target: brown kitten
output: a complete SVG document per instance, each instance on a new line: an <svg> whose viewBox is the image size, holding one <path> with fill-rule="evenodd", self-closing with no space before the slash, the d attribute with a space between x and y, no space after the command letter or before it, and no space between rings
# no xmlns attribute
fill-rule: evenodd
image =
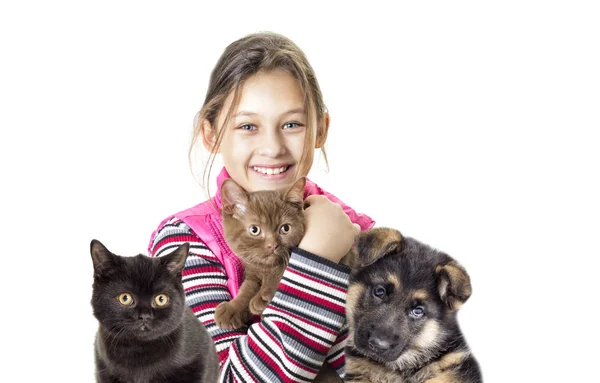
<svg viewBox="0 0 600 383"><path fill-rule="evenodd" d="M291 255L291 248L297 246L304 235L305 225L303 213L304 188L306 180L303 176L287 189L247 192L231 179L225 180L221 187L222 211L224 235L229 246L244 262L245 276L237 296L229 302L223 302L216 307L215 320L220 328L239 328L248 323L252 315L260 315L273 297L278 286Z"/></svg>
<svg viewBox="0 0 600 383"><path fill-rule="evenodd" d="M292 247L298 246L305 233L305 222L303 211L306 179L302 176L288 189L269 191L246 192L231 179L225 180L221 187L223 227L226 241L232 250L244 261L245 277L237 296L229 302L222 302L216 307L215 320L220 328L239 328L246 324L252 315L260 315L273 297L289 261ZM314 381L320 383L343 382L332 367L324 363ZM340 263L351 266L357 258L357 253L353 247Z"/></svg>

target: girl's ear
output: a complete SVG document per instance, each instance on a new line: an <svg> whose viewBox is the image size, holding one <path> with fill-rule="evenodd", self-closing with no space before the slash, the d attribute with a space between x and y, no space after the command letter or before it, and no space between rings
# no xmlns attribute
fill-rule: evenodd
<svg viewBox="0 0 600 383"><path fill-rule="evenodd" d="M209 121L205 119L202 122L200 127L201 131L202 141L204 146L209 152L214 153L218 153L218 148L215 148L217 134L215 130Z"/></svg>
<svg viewBox="0 0 600 383"><path fill-rule="evenodd" d="M315 144L315 148L318 149L322 147L325 143L327 138L330 121L329 113L325 112L318 124L316 137Z"/></svg>

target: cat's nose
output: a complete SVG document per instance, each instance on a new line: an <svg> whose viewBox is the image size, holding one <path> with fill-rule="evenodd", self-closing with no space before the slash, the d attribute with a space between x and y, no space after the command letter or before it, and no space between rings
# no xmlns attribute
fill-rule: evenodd
<svg viewBox="0 0 600 383"><path fill-rule="evenodd" d="M269 243L267 244L267 248L269 251L273 251L277 250L278 246L278 244L276 243Z"/></svg>
<svg viewBox="0 0 600 383"><path fill-rule="evenodd" d="M144 321L148 321L153 318L153 316L151 312L140 312L138 318L139 319Z"/></svg>

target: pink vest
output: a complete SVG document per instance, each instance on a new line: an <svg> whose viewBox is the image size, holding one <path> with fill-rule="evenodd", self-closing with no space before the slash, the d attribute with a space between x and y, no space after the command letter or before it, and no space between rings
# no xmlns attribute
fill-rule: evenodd
<svg viewBox="0 0 600 383"><path fill-rule="evenodd" d="M225 241L222 226L220 188L223 181L230 177L224 167L217 178L217 190L215 196L211 199L166 218L159 226L160 229L166 222L175 217L187 224L219 260L224 267L228 278L227 285L232 298L236 296L244 277L243 261L234 254ZM376 223L366 215L358 213L331 194L325 191L311 181L307 179L305 190L305 198L310 195L324 195L333 202L339 203L353 223L357 223L363 231L370 228ZM149 246L149 252L152 245L158 229L152 234Z"/></svg>

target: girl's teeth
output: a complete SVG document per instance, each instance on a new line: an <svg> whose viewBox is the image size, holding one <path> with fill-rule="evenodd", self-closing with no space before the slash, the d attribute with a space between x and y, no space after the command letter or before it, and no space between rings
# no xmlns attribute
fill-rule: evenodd
<svg viewBox="0 0 600 383"><path fill-rule="evenodd" d="M268 168L254 167L254 170L263 174L272 175L276 175L281 173L287 170L287 166L283 166L279 168Z"/></svg>

